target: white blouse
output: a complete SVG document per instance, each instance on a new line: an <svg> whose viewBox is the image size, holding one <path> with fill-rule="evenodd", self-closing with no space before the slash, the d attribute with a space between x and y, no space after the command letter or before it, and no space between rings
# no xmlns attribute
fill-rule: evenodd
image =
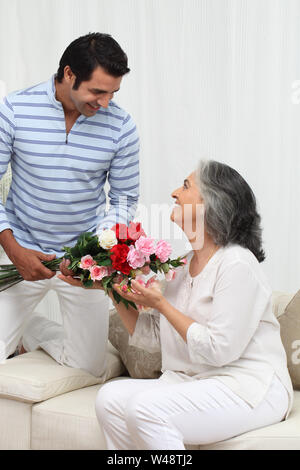
<svg viewBox="0 0 300 470"><path fill-rule="evenodd" d="M155 309L148 313L141 313L138 318L134 332L129 338L129 344L153 352L162 351L162 374L159 380L165 380L171 383L213 377L222 382L254 408L263 400L275 373L287 390L289 397L289 406L285 420L291 411L293 400L293 389L287 366L287 360L285 350L281 341L279 323L272 311L271 298L272 291L268 282L258 261L251 251L235 244L219 248L200 273L192 278L189 273L189 265L194 251L188 252L186 265L178 269L176 278L167 285L164 295L171 305L195 321L187 329L187 343L180 335L167 319Z"/></svg>

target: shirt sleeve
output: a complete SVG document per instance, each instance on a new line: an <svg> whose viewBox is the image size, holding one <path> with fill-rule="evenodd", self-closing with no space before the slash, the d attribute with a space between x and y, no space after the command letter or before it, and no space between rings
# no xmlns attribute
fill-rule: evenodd
<svg viewBox="0 0 300 470"><path fill-rule="evenodd" d="M6 98L4 98L4 101L0 103L0 181L6 172L11 159L13 145L16 125L15 124L13 108ZM0 232L6 229L11 229L10 225L7 218L3 203L0 198Z"/></svg>
<svg viewBox="0 0 300 470"><path fill-rule="evenodd" d="M243 262L238 262L228 266L216 281L211 314L210 318L206 325L195 322L191 324L187 331L187 344L190 360L194 363L211 365L217 367L222 367L239 359L252 338L270 301L271 293L258 279L250 266Z"/></svg>
<svg viewBox="0 0 300 470"><path fill-rule="evenodd" d="M140 313L136 323L135 329L132 335L129 336L128 344L145 350L151 353L159 352L161 351L160 330L160 314L153 309L152 313Z"/></svg>
<svg viewBox="0 0 300 470"><path fill-rule="evenodd" d="M133 220L136 210L139 194L139 138L136 127L129 114L124 120L118 141L118 148L112 160L108 175L108 180L110 187L108 194L110 207L107 213L97 227L97 234L106 228L110 228L117 223L122 223L128 225L131 220Z"/></svg>

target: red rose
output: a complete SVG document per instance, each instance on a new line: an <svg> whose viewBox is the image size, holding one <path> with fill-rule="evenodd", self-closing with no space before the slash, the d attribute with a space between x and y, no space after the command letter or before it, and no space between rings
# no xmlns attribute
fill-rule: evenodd
<svg viewBox="0 0 300 470"><path fill-rule="evenodd" d="M129 249L128 245L124 244L118 244L114 246L110 249L111 255L112 267L116 270L121 272L124 274L129 275L132 269L128 263L127 260L127 256Z"/></svg>

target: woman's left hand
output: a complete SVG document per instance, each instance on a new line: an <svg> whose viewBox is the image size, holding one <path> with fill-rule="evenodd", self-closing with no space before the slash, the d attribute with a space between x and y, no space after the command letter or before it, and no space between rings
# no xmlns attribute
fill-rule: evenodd
<svg viewBox="0 0 300 470"><path fill-rule="evenodd" d="M119 284L113 284L113 287L119 295L120 295L126 300L134 302L135 304L142 305L147 307L154 308L159 310L159 306L161 305L164 298L163 294L156 289L149 287L147 288L143 286L138 282L132 279L131 285L136 293L130 292L126 292L122 291Z"/></svg>

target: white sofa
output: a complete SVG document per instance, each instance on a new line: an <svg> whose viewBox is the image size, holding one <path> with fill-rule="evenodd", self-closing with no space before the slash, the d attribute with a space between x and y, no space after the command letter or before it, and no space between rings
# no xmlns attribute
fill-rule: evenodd
<svg viewBox="0 0 300 470"><path fill-rule="evenodd" d="M105 378L99 380L82 370L59 365L43 351L39 350L9 359L0 366L0 449L30 449L37 450L56 449L65 450L106 449L104 437L96 417L94 405L97 392L102 385L100 382L104 380L126 380L126 370L116 349L108 341L108 362ZM300 391L294 391L294 405L288 420L240 435L228 440L204 446L186 446L187 449L212 450L300 450ZM280 316L293 295L274 293L273 306L275 314Z"/></svg>

